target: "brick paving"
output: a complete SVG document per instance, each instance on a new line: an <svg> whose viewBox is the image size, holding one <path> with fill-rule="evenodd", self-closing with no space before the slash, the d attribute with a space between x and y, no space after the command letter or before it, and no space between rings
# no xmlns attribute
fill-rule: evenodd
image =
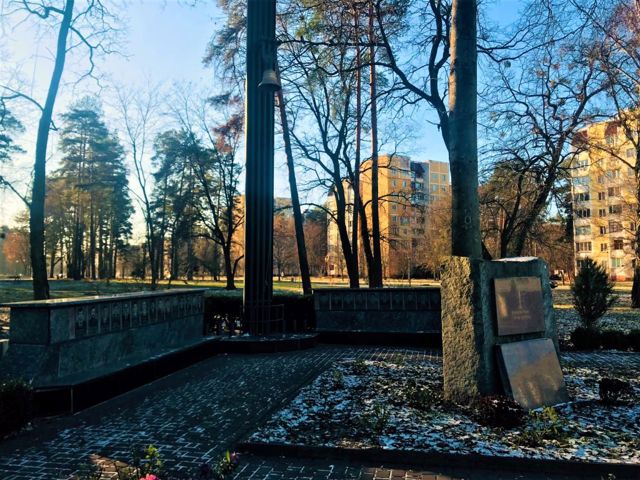
<svg viewBox="0 0 640 480"><path fill-rule="evenodd" d="M66 479L79 465L90 460L110 464L115 460L128 460L131 448L153 444L159 448L167 466L177 472L192 472L200 463L215 460L263 423L271 413L288 403L297 391L334 362L349 358L382 359L402 359L408 361L440 361L439 351L374 347L320 346L311 350L273 354L245 355L222 355L209 359L75 415L38 421L33 430L0 443L0 480ZM237 480L292 480L333 479L348 478L361 479L440 478L548 478L543 476L500 476L494 472L478 477L474 472L420 472L345 465L325 462L248 457L236 474ZM608 353L594 355L571 353L563 355L563 361L573 364L607 367L617 364L640 369L640 355Z"/></svg>
<svg viewBox="0 0 640 480"><path fill-rule="evenodd" d="M479 469L446 468L429 470L408 470L401 468L354 464L325 460L274 458L267 458L250 456L243 459L241 464L233 476L233 480L463 480L512 480L516 479L531 480L568 480L589 479L584 476L548 475L543 472L533 473L525 473ZM594 477L594 479L600 479L599 475Z"/></svg>

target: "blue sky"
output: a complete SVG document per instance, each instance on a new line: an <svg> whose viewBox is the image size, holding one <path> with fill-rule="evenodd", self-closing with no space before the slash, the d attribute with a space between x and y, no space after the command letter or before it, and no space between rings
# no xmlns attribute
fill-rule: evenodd
<svg viewBox="0 0 640 480"><path fill-rule="evenodd" d="M218 86L212 70L203 68L202 60L208 40L224 20L214 0L129 0L117 10L128 26L124 36L124 56L113 55L98 59L99 71L107 82L111 80L126 85L161 84L168 88L174 83L189 83L198 88L214 91ZM52 65L47 45L54 45L52 33L35 28L34 24L25 22L14 28L15 18L0 25L0 83L16 82L43 102ZM413 118L416 136L406 150L415 159L447 160L447 153L436 127L429 125L426 116ZM76 74L86 66L77 55L71 55L56 106L56 114L63 112L73 100L84 94L98 91L97 85L89 79L75 86ZM28 128L20 141L28 151L10 171L2 170L3 174L11 176L26 188L33 156L31 139L35 137L35 113L23 104L18 112ZM522 2L515 0L495 0L487 2L488 17L493 21L504 22L512 20ZM0 192L0 224L11 224L13 218L23 207L15 196ZM276 172L276 195L288 196L284 175ZM55 166L55 150L57 139L54 133L50 141L51 167ZM8 0L0 0L0 14L7 9ZM284 169L283 160L276 158L276 170Z"/></svg>

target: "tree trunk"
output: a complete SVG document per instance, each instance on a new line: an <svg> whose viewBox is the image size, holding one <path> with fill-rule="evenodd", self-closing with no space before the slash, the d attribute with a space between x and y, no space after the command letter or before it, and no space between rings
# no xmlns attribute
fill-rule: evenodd
<svg viewBox="0 0 640 480"><path fill-rule="evenodd" d="M234 290L236 289L234 277L234 266L231 257L231 249L227 247L223 247L224 266L226 279L226 283L225 290Z"/></svg>
<svg viewBox="0 0 640 480"><path fill-rule="evenodd" d="M32 195L29 224L30 228L30 254L32 270L33 292L35 300L50 298L46 260L44 248L45 240L45 195L46 173L46 158L50 127L55 103L65 63L67 38L72 20L74 0L67 0L58 35L55 62L45 103L39 122L37 134Z"/></svg>
<svg viewBox="0 0 640 480"><path fill-rule="evenodd" d="M352 247L355 257L355 267L360 274L358 236L360 200L360 172L361 150L362 111L361 102L362 91L361 70L360 57L361 59L359 27L359 15L358 8L356 5L354 13L354 27L356 46L356 116L354 164L353 181L353 204L352 227Z"/></svg>
<svg viewBox="0 0 640 480"><path fill-rule="evenodd" d="M370 0L369 7L370 76L371 126L371 193L373 260L369 273L369 287L382 287L382 266L381 243L379 212L378 177L378 158L377 111L377 93L375 59L374 11L373 0Z"/></svg>
<svg viewBox="0 0 640 480"><path fill-rule="evenodd" d="M640 143L636 147L636 162L635 166L636 198L637 203L636 205L635 256L635 262L634 275L631 296L631 304L632 308L640 308L640 239L640 225L637 224L640 219L640 196Z"/></svg>
<svg viewBox="0 0 640 480"><path fill-rule="evenodd" d="M452 255L480 258L482 253L480 235L478 186L477 135L477 57L476 34L477 0L454 0L452 6L452 20L450 36L451 64L449 79L449 125L450 129L449 148L449 156L452 184Z"/></svg>
<svg viewBox="0 0 640 480"><path fill-rule="evenodd" d="M277 97L281 120L289 178L289 183L291 194L295 232L299 263L301 277L303 290L303 294L307 295L311 295L312 291L309 267L304 232L303 218L300 204L295 173L294 162L288 125L286 111L282 89L277 90Z"/></svg>

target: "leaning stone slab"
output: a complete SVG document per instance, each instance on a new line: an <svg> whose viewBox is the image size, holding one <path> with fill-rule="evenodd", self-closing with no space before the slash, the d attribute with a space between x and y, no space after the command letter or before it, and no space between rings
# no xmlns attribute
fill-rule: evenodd
<svg viewBox="0 0 640 480"><path fill-rule="evenodd" d="M498 346L500 371L507 395L511 397L524 408L530 409L567 402L568 398L566 387L558 357L552 341L547 338L502 344Z"/></svg>
<svg viewBox="0 0 640 480"><path fill-rule="evenodd" d="M545 337L552 339L557 352L558 349L555 322L547 264L540 259L533 257L524 257L490 261L460 257L451 257L447 263L442 278L441 290L444 390L447 399L459 402L466 402L476 397L502 393L496 353L496 345L506 343ZM536 277L540 279L542 295L542 310L544 318L544 331L504 335L499 335L497 321L494 280L514 277Z"/></svg>

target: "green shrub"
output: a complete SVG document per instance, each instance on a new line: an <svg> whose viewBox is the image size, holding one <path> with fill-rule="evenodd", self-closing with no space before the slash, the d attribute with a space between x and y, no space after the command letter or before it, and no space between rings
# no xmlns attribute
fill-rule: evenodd
<svg viewBox="0 0 640 480"><path fill-rule="evenodd" d="M23 427L31 420L33 413L33 394L31 386L27 383L21 380L5 380L0 383L0 438L12 432L17 431Z"/></svg>
<svg viewBox="0 0 640 480"><path fill-rule="evenodd" d="M640 330L636 329L631 331L627 334L629 340L628 341L629 345L632 350L636 352L640 352Z"/></svg>
<svg viewBox="0 0 640 480"><path fill-rule="evenodd" d="M577 327L571 334L571 341L574 347L578 350L615 349L625 351L629 350L640 351L640 330L633 330L627 333L616 330L592 330L585 327Z"/></svg>
<svg viewBox="0 0 640 480"><path fill-rule="evenodd" d="M491 396L481 397L475 407L477 420L480 424L493 427L508 428L513 428L523 424L526 416L526 412L518 403L507 397L499 395Z"/></svg>
<svg viewBox="0 0 640 480"><path fill-rule="evenodd" d="M601 344L602 348L607 349L614 349L624 351L628 350L630 347L630 337L624 332L616 330L604 330L600 333L601 337Z"/></svg>
<svg viewBox="0 0 640 480"><path fill-rule="evenodd" d="M578 350L595 350L600 348L601 344L601 339L599 332L583 327L577 327L571 334L571 341L574 347Z"/></svg>
<svg viewBox="0 0 640 480"><path fill-rule="evenodd" d="M597 350L601 345L599 332L595 330L591 330L585 327L577 327L571 334L571 342L576 349L577 350Z"/></svg>
<svg viewBox="0 0 640 480"><path fill-rule="evenodd" d="M376 402L374 405L372 410L364 413L360 419L360 425L365 431L365 433L371 436L379 436L383 434L388 424L390 416L389 411L384 404L380 402Z"/></svg>
<svg viewBox="0 0 640 480"><path fill-rule="evenodd" d="M241 291L210 290L205 295L204 319L205 323L205 334L219 334L218 325L234 325L236 329L240 330L242 323L242 298ZM275 310L277 305L282 305L286 331L299 332L315 329L315 319L313 297L309 295L303 295L288 293L281 293L275 292L273 298L274 314L281 314ZM282 328L280 324L273 327L277 331Z"/></svg>
<svg viewBox="0 0 640 480"><path fill-rule="evenodd" d="M529 424L521 432L520 438L523 444L534 447L540 446L551 440L562 441L568 436L566 421L558 415L558 412L552 407L546 407L540 411L529 411Z"/></svg>
<svg viewBox="0 0 640 480"><path fill-rule="evenodd" d="M579 315L584 327L591 330L597 330L597 322L612 305L615 300L613 293L613 284L610 280L604 267L596 263L591 259L587 258L582 263L579 271L571 288L574 306Z"/></svg>
<svg viewBox="0 0 640 480"><path fill-rule="evenodd" d="M626 381L614 378L602 378L599 382L599 394L601 402L605 404L615 404L624 401L631 401L633 397L633 389L630 383Z"/></svg>

